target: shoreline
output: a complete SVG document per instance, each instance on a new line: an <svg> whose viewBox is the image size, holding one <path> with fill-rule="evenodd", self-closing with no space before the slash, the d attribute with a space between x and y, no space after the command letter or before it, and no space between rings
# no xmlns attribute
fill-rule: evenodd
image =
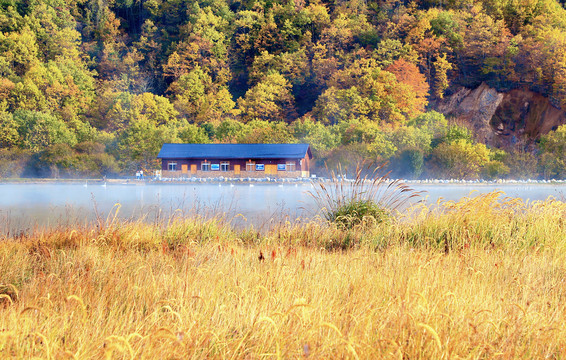
<svg viewBox="0 0 566 360"><path fill-rule="evenodd" d="M254 183L255 184L300 184L304 185L312 183L327 182L332 182L329 178L252 178L223 178L197 178L175 179L170 178L154 179L145 179L141 180L125 178L91 179L65 179L35 178L16 178L0 179L0 185L12 184L65 184L100 185L104 184L113 185L131 185L135 186L154 185L165 185L169 184L173 185L194 184L221 184L225 183L233 185ZM566 185L566 179L536 180L529 179L525 180L509 180L505 179L489 180L473 180L439 179L409 180L404 179L390 179L389 182L399 181L408 185L430 185L434 186L451 185L473 186L514 185ZM352 179L344 179L348 182L353 181Z"/></svg>

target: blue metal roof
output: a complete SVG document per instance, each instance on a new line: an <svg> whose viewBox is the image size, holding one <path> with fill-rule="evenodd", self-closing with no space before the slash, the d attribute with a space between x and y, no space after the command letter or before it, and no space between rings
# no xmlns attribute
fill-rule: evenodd
<svg viewBox="0 0 566 360"><path fill-rule="evenodd" d="M303 158L307 155L312 158L310 150L309 144L175 144L166 143L162 147L157 157L168 159L194 158L199 159L293 159Z"/></svg>

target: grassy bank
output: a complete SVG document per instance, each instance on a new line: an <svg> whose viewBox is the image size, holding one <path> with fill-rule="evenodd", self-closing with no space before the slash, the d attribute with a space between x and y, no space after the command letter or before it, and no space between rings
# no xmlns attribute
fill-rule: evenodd
<svg viewBox="0 0 566 360"><path fill-rule="evenodd" d="M5 239L0 243L0 357L5 358L174 358L407 358L563 358L566 354L565 306L566 288L566 203L552 201L527 204L495 193L472 199L414 208L411 213L378 224L368 219L350 229L315 220L307 224L283 224L262 235L251 228L236 231L220 219L178 219L159 225L110 219L88 227L67 228Z"/></svg>

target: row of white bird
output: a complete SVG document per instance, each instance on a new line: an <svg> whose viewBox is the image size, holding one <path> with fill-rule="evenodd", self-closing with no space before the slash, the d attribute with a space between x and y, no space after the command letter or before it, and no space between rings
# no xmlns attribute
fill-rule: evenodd
<svg viewBox="0 0 566 360"><path fill-rule="evenodd" d="M449 183L460 184L464 184L468 183L475 184L481 183L486 184L533 184L531 183L541 184L566 183L566 180L525 180L521 181L513 180L484 181L472 180L438 180L403 180L403 182L410 184L444 184ZM98 185L104 188L108 187L105 181L102 185ZM83 187L88 188L88 181L86 181ZM254 187L254 183L250 183L248 187ZM279 183L277 187L283 187L283 184ZM234 184L230 183L229 187L234 187ZM218 186L222 188L222 183L219 183ZM299 185L295 182L294 186L296 187ZM347 181L351 179L349 179L343 179Z"/></svg>
<svg viewBox="0 0 566 360"><path fill-rule="evenodd" d="M100 185L101 187L105 188L107 187L107 183L105 181L104 183ZM88 187L88 181L86 181L84 185L82 186L86 188Z"/></svg>
<svg viewBox="0 0 566 360"><path fill-rule="evenodd" d="M99 186L105 188L107 187L107 183L105 182ZM88 187L88 181L82 186L86 188ZM235 185L231 183L229 186L229 187L233 188ZM249 186L250 187L254 187L254 184L250 183ZM279 184L278 187L283 187L283 184ZM217 185L220 187L222 187L222 184L220 183ZM297 184L293 185L296 187L299 185Z"/></svg>
<svg viewBox="0 0 566 360"><path fill-rule="evenodd" d="M230 183L229 187L231 187L231 188L235 186L234 184ZM255 185L251 183L250 182L249 187L254 187ZM283 187L283 184L278 184L278 187ZM220 187L224 186L220 183L217 185ZM298 184L294 184L295 187L298 187Z"/></svg>

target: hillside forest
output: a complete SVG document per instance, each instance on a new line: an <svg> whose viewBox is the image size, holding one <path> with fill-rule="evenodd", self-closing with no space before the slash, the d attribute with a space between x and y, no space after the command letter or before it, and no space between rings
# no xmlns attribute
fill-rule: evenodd
<svg viewBox="0 0 566 360"><path fill-rule="evenodd" d="M462 89L474 89L483 84L504 94L517 88L538 94L558 110L566 110L566 12L563 2L553 0L202 0L0 0L0 177L92 177L130 175L141 169L149 173L160 166L155 157L163 143L310 143L317 167L352 166L362 160L389 164L394 176L410 178L566 178L566 125L558 125L535 137L526 134L503 147L478 139L471 125L441 112L438 106Z"/></svg>

